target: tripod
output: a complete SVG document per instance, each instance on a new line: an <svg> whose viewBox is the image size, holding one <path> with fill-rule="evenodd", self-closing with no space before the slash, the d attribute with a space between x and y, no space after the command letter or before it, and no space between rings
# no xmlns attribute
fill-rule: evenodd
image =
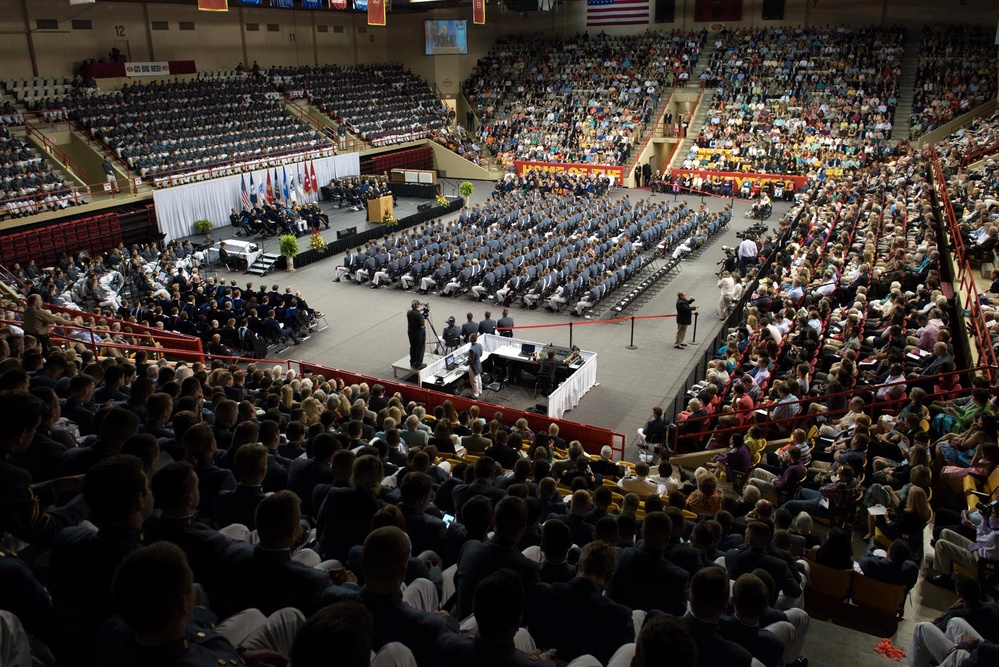
<svg viewBox="0 0 999 667"><path fill-rule="evenodd" d="M439 335L428 312L423 315L424 316L424 317L434 337L432 341L427 342L428 346L432 345L432 353L439 355L448 353L448 347Z"/></svg>

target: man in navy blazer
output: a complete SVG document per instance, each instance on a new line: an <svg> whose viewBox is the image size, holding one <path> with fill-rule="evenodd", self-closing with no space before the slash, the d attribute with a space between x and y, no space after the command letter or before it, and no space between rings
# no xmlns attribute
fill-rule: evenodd
<svg viewBox="0 0 999 667"><path fill-rule="evenodd" d="M904 540L896 539L890 546L885 557L879 557L866 553L859 561L860 567L864 575L878 581L890 584L905 584L907 589L912 588L918 579L919 567L912 559L912 553L910 548Z"/></svg>
<svg viewBox="0 0 999 667"><path fill-rule="evenodd" d="M524 499L510 496L504 498L496 505L493 536L482 542L470 541L463 546L458 558L454 582L457 596L457 614L459 621L467 618L473 611L472 604L475 588L481 581L498 569L508 568L520 575L526 590L530 591L539 581L539 565L525 557L516 547L526 530L528 509Z"/></svg>
<svg viewBox="0 0 999 667"><path fill-rule="evenodd" d="M605 665L619 647L635 640L635 625L633 611L603 595L603 590L612 579L617 568L617 553L613 547L601 541L594 541L584 547L578 563L576 577L567 583L545 584L539 585L534 599L528 607L528 629L538 646L557 649L558 660L570 661L582 655L589 654Z"/></svg>
<svg viewBox="0 0 999 667"><path fill-rule="evenodd" d="M474 463L474 478L472 482L455 487L452 492L455 514L460 522L462 518L462 506L471 498L477 495L483 495L488 497L496 503L508 495L504 490L495 487L496 464L494 460L484 455Z"/></svg>
<svg viewBox="0 0 999 667"><path fill-rule="evenodd" d="M754 569L761 568L768 572L774 580L781 595L795 600L802 595L801 586L785 561L766 552L770 542L770 528L760 521L751 521L747 527L745 538L747 543L744 547L730 550L725 554L725 563L729 578L734 580L744 574L751 573Z"/></svg>
<svg viewBox="0 0 999 667"><path fill-rule="evenodd" d="M657 609L681 616L685 613L688 584L688 572L666 560L663 553L669 542L672 523L664 512L652 512L646 515L642 525L642 542L640 546L625 548L620 556L619 566L607 588L607 596L628 608L646 610Z"/></svg>

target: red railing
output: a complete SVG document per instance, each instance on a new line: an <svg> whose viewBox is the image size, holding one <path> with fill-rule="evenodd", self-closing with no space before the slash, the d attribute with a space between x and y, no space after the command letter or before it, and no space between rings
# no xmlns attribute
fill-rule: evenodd
<svg viewBox="0 0 999 667"><path fill-rule="evenodd" d="M652 139L660 125L661 119L674 95L678 89L690 88L699 90L694 107L696 109L703 93L703 84L695 85L691 84L684 86L674 86L671 90L664 103L656 111L656 118L651 124L651 129L647 132L643 131L645 137L640 147L636 150L634 159L628 165L625 172L625 178L632 174L642 154L649 143ZM669 164L668 159L665 164Z"/></svg>
<svg viewBox="0 0 999 667"><path fill-rule="evenodd" d="M686 454L704 450L707 443L717 435L724 436L745 432L757 422L752 418L761 409L767 413L758 424L768 429L778 425L785 436L808 421L814 421L819 415L807 415L809 406L816 403L821 404L832 398L843 399L848 406L842 409L826 411L820 414L825 422L849 412L849 400L862 391L868 391L874 395L874 399L863 411L875 421L883 411L902 407L908 399L877 399L877 390L887 385L872 385L864 387L853 387L841 392L806 397L779 405L785 407L797 405L800 410L799 415L775 420L770 412L777 407L776 403L761 403L752 410L721 413L722 406L730 403L720 402L713 413L704 417L683 419L676 423L686 432L682 435L676 432L672 445L674 453L684 450ZM928 401L937 399L948 400L956 389L945 388L941 380L945 378L953 380L946 386L951 387L961 382L962 376L967 376L968 382L960 388L960 392L970 389L970 377L983 369L971 368L907 380L903 383L889 385L894 392L903 385L907 392L912 386L932 387L927 390ZM734 418L745 417L747 412L751 414L745 424L720 429L716 423L719 417L726 416ZM931 388L940 384L941 391L937 392ZM691 446L680 446L685 443L696 443Z"/></svg>
<svg viewBox="0 0 999 667"><path fill-rule="evenodd" d="M72 175L74 175L84 182L86 182L87 176L86 171L78 164L73 160L60 148L25 118L23 124L27 137L36 136L41 142L47 152L54 155Z"/></svg>
<svg viewBox="0 0 999 667"><path fill-rule="evenodd" d="M991 154L999 152L999 142L995 142L995 143L966 154L962 156L961 162L962 166L967 166L984 158Z"/></svg>

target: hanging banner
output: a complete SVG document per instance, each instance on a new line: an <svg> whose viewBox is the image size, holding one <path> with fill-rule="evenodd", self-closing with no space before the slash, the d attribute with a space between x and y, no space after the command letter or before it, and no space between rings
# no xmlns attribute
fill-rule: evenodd
<svg viewBox="0 0 999 667"><path fill-rule="evenodd" d="M228 11L228 0L198 0L198 8L202 11L210 11L223 12Z"/></svg>
<svg viewBox="0 0 999 667"><path fill-rule="evenodd" d="M386 9L385 0L367 0L368 18L367 25L382 26L386 26Z"/></svg>
<svg viewBox="0 0 999 667"><path fill-rule="evenodd" d="M294 7L293 0L271 0L271 7L289 8L293 9Z"/></svg>
<svg viewBox="0 0 999 667"><path fill-rule="evenodd" d="M685 175L699 176L703 179L723 180L732 180L736 189L740 188L744 182L748 181L751 185L769 183L779 181L790 182L794 183L795 188L799 189L807 183L809 177L803 176L739 172L724 172L700 170L674 169L670 173L675 179Z"/></svg>
<svg viewBox="0 0 999 667"><path fill-rule="evenodd" d="M262 4L262 0L238 0L239 5L252 5L259 6Z"/></svg>
<svg viewBox="0 0 999 667"><path fill-rule="evenodd" d="M624 180L624 168L619 166L584 164L554 163L516 160L514 162L517 174L523 174L530 171L538 171L554 173L566 172L572 174L594 174L612 176L618 185Z"/></svg>
<svg viewBox="0 0 999 667"><path fill-rule="evenodd" d="M348 5L348 0L329 0L329 5L330 9L339 10L346 10Z"/></svg>
<svg viewBox="0 0 999 667"><path fill-rule="evenodd" d="M478 25L484 25L486 21L486 13L485 0L473 0L473 24Z"/></svg>
<svg viewBox="0 0 999 667"><path fill-rule="evenodd" d="M368 0L352 0L353 4L353 8L358 11L368 11Z"/></svg>
<svg viewBox="0 0 999 667"><path fill-rule="evenodd" d="M170 74L170 66L168 61L163 61L159 62L130 62L124 64L125 76L130 77L153 76L165 76Z"/></svg>
<svg viewBox="0 0 999 667"><path fill-rule="evenodd" d="M302 0L303 9L323 9L323 0Z"/></svg>

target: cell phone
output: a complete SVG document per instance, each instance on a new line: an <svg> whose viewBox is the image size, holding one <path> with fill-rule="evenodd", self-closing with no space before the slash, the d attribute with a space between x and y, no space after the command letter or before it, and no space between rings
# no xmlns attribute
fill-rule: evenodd
<svg viewBox="0 0 999 667"><path fill-rule="evenodd" d="M443 513L443 519L444 523L448 526L456 519L453 515L445 513L444 515Z"/></svg>

